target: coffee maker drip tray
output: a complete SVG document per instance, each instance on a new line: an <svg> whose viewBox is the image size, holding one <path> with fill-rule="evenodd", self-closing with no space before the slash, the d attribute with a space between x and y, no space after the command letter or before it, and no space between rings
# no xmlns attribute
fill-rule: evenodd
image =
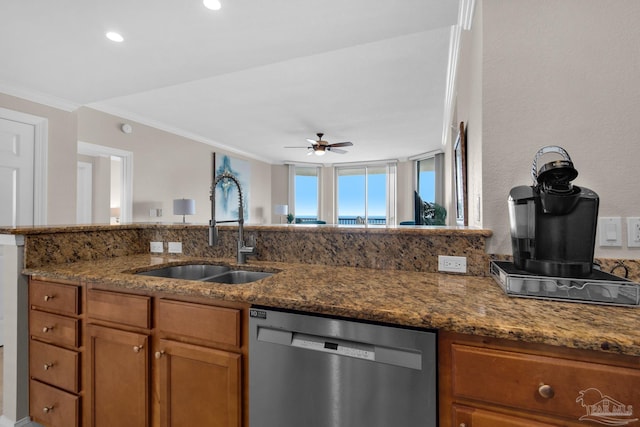
<svg viewBox="0 0 640 427"><path fill-rule="evenodd" d="M512 262L498 261L491 261L490 266L490 273L508 296L564 301L623 306L640 306L640 285L629 280L595 269L589 277L575 278L542 276L517 269Z"/></svg>

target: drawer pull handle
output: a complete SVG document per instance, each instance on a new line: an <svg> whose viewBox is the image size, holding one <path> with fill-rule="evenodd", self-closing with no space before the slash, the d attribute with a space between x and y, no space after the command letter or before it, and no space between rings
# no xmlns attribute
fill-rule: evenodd
<svg viewBox="0 0 640 427"><path fill-rule="evenodd" d="M45 363L43 367L45 371L50 369L54 367L54 363Z"/></svg>
<svg viewBox="0 0 640 427"><path fill-rule="evenodd" d="M138 353L145 347L142 345L138 346L134 346L133 348L133 351L136 353Z"/></svg>
<svg viewBox="0 0 640 427"><path fill-rule="evenodd" d="M44 301L46 302L51 300L55 297L52 295L45 295L44 297Z"/></svg>
<svg viewBox="0 0 640 427"><path fill-rule="evenodd" d="M546 399L549 399L554 397L554 392L553 388L549 385L545 384L541 384L538 389L538 392L540 396Z"/></svg>
<svg viewBox="0 0 640 427"><path fill-rule="evenodd" d="M52 406L46 406L43 408L43 412L46 413L52 412L54 408L53 404Z"/></svg>
<svg viewBox="0 0 640 427"><path fill-rule="evenodd" d="M461 423L460 422L459 427L466 427L466 424L465 423Z"/></svg>
<svg viewBox="0 0 640 427"><path fill-rule="evenodd" d="M163 350L159 351L158 350L155 354L155 358L158 359L160 359L165 353L165 351Z"/></svg>
<svg viewBox="0 0 640 427"><path fill-rule="evenodd" d="M42 332L45 333L47 333L53 330L55 328L52 326L46 326L42 328Z"/></svg>

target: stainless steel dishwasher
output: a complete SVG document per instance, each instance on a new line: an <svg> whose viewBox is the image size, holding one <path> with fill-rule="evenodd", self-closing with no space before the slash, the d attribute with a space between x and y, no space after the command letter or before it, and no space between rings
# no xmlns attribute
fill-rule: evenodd
<svg viewBox="0 0 640 427"><path fill-rule="evenodd" d="M437 391L436 334L432 332L290 312L255 307L250 310L249 375L250 427L437 427Z"/></svg>

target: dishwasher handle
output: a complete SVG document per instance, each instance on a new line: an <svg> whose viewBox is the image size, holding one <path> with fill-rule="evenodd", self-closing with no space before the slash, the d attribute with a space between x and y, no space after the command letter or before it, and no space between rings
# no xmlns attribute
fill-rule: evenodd
<svg viewBox="0 0 640 427"><path fill-rule="evenodd" d="M263 326L258 326L257 337L258 341L299 348L307 350L382 363L418 370L422 370L422 355L420 351L415 349L397 348L370 344L333 337L328 337L308 334Z"/></svg>

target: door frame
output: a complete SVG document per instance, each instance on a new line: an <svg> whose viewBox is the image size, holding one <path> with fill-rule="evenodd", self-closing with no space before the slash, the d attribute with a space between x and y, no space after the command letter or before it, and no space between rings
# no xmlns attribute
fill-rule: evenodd
<svg viewBox="0 0 640 427"><path fill-rule="evenodd" d="M34 175L33 198L33 225L47 225L47 195L48 149L48 119L41 117L0 107L0 118L28 124L34 126Z"/></svg>
<svg viewBox="0 0 640 427"><path fill-rule="evenodd" d="M76 223L81 224L89 224L93 222L93 164L89 162L77 161L77 175L78 179L77 184L77 199L82 202L77 203L76 216Z"/></svg>
<svg viewBox="0 0 640 427"><path fill-rule="evenodd" d="M128 223L132 221L132 206L133 184L133 153L131 152L110 147L79 141L77 147L77 153L82 155L95 156L114 156L122 158L122 178L120 223Z"/></svg>

